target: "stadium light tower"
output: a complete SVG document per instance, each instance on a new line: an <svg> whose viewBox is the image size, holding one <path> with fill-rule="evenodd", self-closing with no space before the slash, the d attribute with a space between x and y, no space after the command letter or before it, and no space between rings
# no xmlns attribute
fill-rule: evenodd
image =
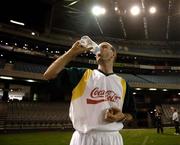
<svg viewBox="0 0 180 145"><path fill-rule="evenodd" d="M96 16L103 15L106 13L106 9L100 6L94 6L92 9L93 16L94 15Z"/></svg>

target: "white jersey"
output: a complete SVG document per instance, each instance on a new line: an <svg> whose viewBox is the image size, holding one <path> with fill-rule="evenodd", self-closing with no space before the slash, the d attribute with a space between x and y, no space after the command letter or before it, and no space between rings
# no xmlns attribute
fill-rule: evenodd
<svg viewBox="0 0 180 145"><path fill-rule="evenodd" d="M173 121L177 121L178 122L179 121L178 112L174 112L172 118Z"/></svg>
<svg viewBox="0 0 180 145"><path fill-rule="evenodd" d="M116 122L110 123L105 121L104 118L104 114L105 110L111 107L116 107L122 110L125 95L126 89L126 83L124 79L115 74L112 74L107 76L101 72L97 70L93 70L87 69L84 74L77 86L73 89L72 96L72 98L70 106L69 115L73 124L73 127L78 131L84 133L86 133L93 130L102 131L118 131L122 129L124 125L120 122Z"/></svg>

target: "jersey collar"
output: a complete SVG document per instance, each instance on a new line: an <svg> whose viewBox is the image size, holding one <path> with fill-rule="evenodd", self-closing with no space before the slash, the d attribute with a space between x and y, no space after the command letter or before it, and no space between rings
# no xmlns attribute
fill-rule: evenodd
<svg viewBox="0 0 180 145"><path fill-rule="evenodd" d="M106 76L108 76L114 74L114 72L112 73L106 73L102 71L99 69L97 69L98 71L102 73Z"/></svg>

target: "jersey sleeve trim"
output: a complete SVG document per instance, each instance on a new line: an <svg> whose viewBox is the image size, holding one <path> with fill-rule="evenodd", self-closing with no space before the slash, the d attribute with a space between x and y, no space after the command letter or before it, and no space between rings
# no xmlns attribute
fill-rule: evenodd
<svg viewBox="0 0 180 145"><path fill-rule="evenodd" d="M73 101L81 97L83 94L87 85L87 83L92 74L93 71L91 69L87 69L84 74L77 86L73 89L72 93L72 97L71 101Z"/></svg>
<svg viewBox="0 0 180 145"><path fill-rule="evenodd" d="M123 102L125 97L126 91L126 81L123 79L121 79L122 88L123 94L122 92L122 96Z"/></svg>

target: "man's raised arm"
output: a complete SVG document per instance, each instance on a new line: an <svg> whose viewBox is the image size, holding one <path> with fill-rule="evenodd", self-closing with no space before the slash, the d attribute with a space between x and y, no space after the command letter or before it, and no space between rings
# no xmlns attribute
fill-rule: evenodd
<svg viewBox="0 0 180 145"><path fill-rule="evenodd" d="M64 68L73 58L82 53L86 51L88 51L93 48L86 48L81 45L79 41L76 41L68 51L54 61L48 68L43 75L44 78L48 80L55 78Z"/></svg>

